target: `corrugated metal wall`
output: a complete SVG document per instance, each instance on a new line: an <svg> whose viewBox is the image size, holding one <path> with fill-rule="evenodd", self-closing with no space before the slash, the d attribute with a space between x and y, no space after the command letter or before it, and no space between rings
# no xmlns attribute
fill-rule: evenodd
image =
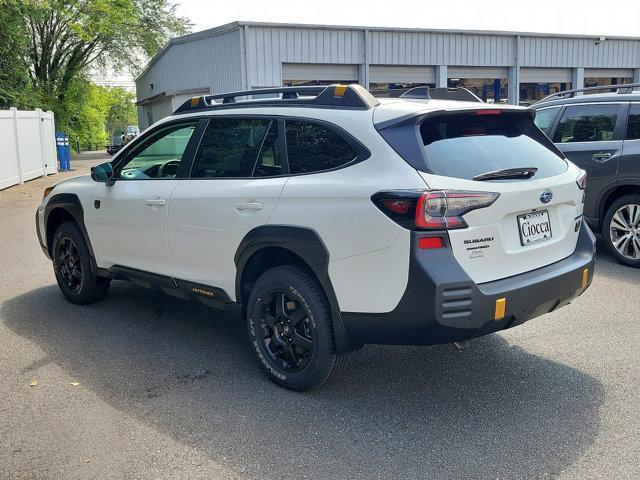
<svg viewBox="0 0 640 480"><path fill-rule="evenodd" d="M282 84L282 63L351 64L360 64L364 62L363 32L356 30L338 30L319 28L296 28L282 27L278 28L249 26L244 27L246 31L247 75L251 86L274 86Z"/></svg>
<svg viewBox="0 0 640 480"><path fill-rule="evenodd" d="M241 41L241 31L237 29L227 32L190 41L171 45L144 74L136 80L137 100L142 100L165 91L205 87L210 87L211 92L221 92L237 90L243 88ZM154 84L153 91L148 85Z"/></svg>
<svg viewBox="0 0 640 480"><path fill-rule="evenodd" d="M194 34L170 45L136 82L138 100L143 100L164 91L208 87L212 93L248 88L282 85L283 64L320 65L329 70L334 66L357 65L359 81L363 84L372 81L369 66L373 64L373 78L383 66L420 66L431 69L435 66L447 66L453 75L472 67L485 67L499 72L502 79L507 67L510 78L519 78L518 67L524 70L524 79L530 73L554 72L567 68L634 69L634 77L640 78L640 39L608 39L604 41L591 37L562 37L472 32L446 32L268 24L237 22L208 33ZM510 88L509 102L518 103L518 87ZM538 81L551 81L542 75ZM565 69L562 78L568 77ZM148 85L155 84L152 91Z"/></svg>

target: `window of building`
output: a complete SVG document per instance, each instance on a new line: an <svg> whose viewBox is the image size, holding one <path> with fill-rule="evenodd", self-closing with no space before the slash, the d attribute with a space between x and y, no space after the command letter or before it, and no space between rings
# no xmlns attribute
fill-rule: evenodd
<svg viewBox="0 0 640 480"><path fill-rule="evenodd" d="M251 176L259 153L272 121L268 119L213 118L212 118L203 137L192 167L191 178L214 178L247 177Z"/></svg>
<svg viewBox="0 0 640 480"><path fill-rule="evenodd" d="M286 121L286 134L287 154L290 173L295 174L316 172L339 167L348 163L356 158L357 152L343 137L331 129L319 124L305 121Z"/></svg>
<svg viewBox="0 0 640 480"><path fill-rule="evenodd" d="M559 143L586 142L591 142L612 140L615 126L619 109L619 105L615 104L592 104L590 105L583 105L567 106L554 135L554 142Z"/></svg>

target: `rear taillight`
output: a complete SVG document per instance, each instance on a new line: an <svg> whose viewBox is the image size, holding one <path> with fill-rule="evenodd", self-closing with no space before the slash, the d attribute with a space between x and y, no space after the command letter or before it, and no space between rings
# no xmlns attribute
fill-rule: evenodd
<svg viewBox="0 0 640 480"><path fill-rule="evenodd" d="M406 228L414 230L437 230L467 228L467 223L463 220L463 215L475 209L487 207L494 203L500 193L467 191L440 190L438 191L399 191L379 192L372 197L372 201L389 217Z"/></svg>
<svg viewBox="0 0 640 480"><path fill-rule="evenodd" d="M582 169L579 175L576 180L576 182L579 188L583 190L586 188L587 177L587 173L584 171Z"/></svg>

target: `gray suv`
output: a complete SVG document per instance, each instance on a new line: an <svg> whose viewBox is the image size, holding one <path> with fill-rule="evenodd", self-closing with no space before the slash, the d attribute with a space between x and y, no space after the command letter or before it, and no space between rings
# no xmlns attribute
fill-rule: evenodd
<svg viewBox="0 0 640 480"><path fill-rule="evenodd" d="M544 99L532 106L536 113L535 123L571 161L587 172L587 187L585 191L584 217L595 230L601 231L607 247L619 263L634 267L640 267L640 90L640 84L627 84L595 87L559 92ZM615 90L608 93L582 94L596 90Z"/></svg>

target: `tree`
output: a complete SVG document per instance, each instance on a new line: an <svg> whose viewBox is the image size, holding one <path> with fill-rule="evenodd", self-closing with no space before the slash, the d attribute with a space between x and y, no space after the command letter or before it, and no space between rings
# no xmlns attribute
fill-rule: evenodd
<svg viewBox="0 0 640 480"><path fill-rule="evenodd" d="M90 65L109 65L115 69L128 68L134 72L138 65L143 64L142 59L154 55L171 36L187 33L190 26L186 19L176 16L174 5L165 0L22 0L26 28L28 32L28 61L32 66L30 71L33 87L40 92L42 100L57 113L60 104L65 102L74 81L84 73ZM61 118L62 124L68 119Z"/></svg>
<svg viewBox="0 0 640 480"><path fill-rule="evenodd" d="M22 14L20 5L12 1L6 0L0 0L0 108L7 108L13 106L31 105L31 84L28 72L29 65L27 59L28 38L26 26L20 21L16 22L16 18L20 18Z"/></svg>
<svg viewBox="0 0 640 480"><path fill-rule="evenodd" d="M107 133L111 136L118 134L128 126L137 124L137 113L135 105L135 94L122 88L111 88L109 91L110 99L109 101L110 105L107 116L105 125Z"/></svg>

